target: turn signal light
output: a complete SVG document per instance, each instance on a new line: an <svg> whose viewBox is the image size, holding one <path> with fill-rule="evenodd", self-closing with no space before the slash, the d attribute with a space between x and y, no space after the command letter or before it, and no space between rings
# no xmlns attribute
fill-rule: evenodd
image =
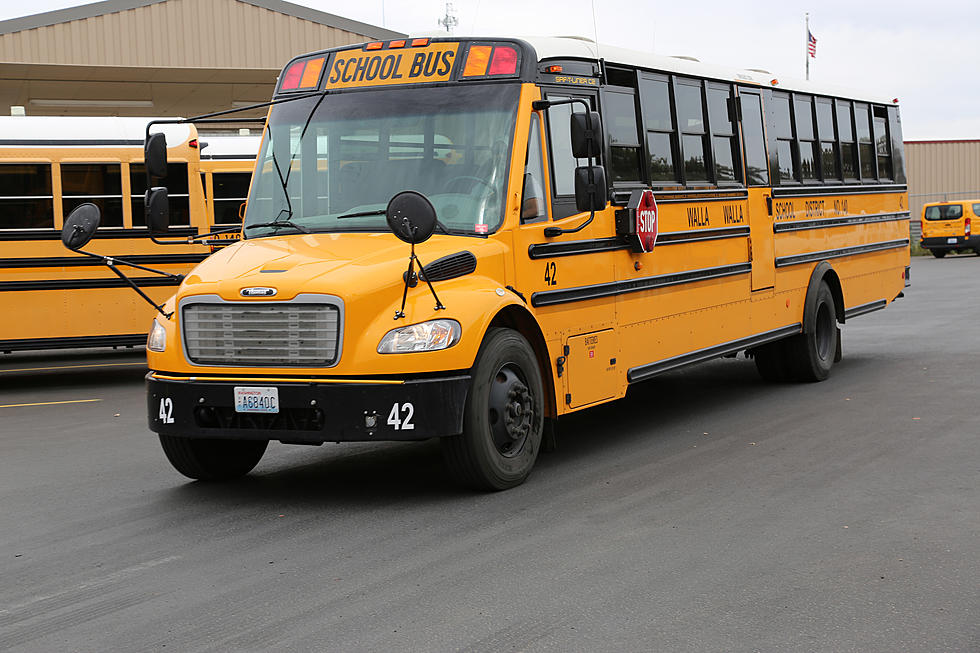
<svg viewBox="0 0 980 653"><path fill-rule="evenodd" d="M965 217L965 234L966 236L970 236L971 232L971 218L967 217L966 219Z"/></svg>

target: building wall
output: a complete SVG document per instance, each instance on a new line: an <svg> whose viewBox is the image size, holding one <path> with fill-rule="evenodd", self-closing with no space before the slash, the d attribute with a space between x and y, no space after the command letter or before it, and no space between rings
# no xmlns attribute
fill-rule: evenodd
<svg viewBox="0 0 980 653"><path fill-rule="evenodd" d="M168 0L130 9L0 35L0 62L19 63L110 66L280 69L291 57L305 52L375 39L372 34L358 33L280 13L239 0Z"/></svg>
<svg viewBox="0 0 980 653"><path fill-rule="evenodd" d="M11 106L24 106L28 115L192 116L269 100L279 71L292 57L308 52L359 42L404 37L402 34L279 0L106 0L96 3L0 22L0 113L9 114Z"/></svg>
<svg viewBox="0 0 980 653"><path fill-rule="evenodd" d="M905 141L905 147L911 224L914 240L918 239L922 209L924 203L947 200L980 198L980 140L963 140L959 141Z"/></svg>

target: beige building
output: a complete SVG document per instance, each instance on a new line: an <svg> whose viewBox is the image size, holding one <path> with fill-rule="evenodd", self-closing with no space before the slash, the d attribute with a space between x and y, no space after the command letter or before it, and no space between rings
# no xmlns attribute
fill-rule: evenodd
<svg viewBox="0 0 980 653"><path fill-rule="evenodd" d="M296 54L363 41L398 38L405 35L280 0L107 0L84 5L0 22L0 112L9 116L12 106L23 106L27 115L190 116L269 100L277 76L284 64Z"/></svg>
<svg viewBox="0 0 980 653"><path fill-rule="evenodd" d="M920 232L920 223L922 208L925 203L948 200L980 198L980 140L948 140L944 141L905 141L906 166L913 240L917 240Z"/></svg>

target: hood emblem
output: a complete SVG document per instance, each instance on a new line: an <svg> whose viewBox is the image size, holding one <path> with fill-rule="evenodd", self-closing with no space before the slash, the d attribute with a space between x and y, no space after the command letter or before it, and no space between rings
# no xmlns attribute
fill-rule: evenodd
<svg viewBox="0 0 980 653"><path fill-rule="evenodd" d="M277 295L277 289L270 287L249 287L247 288L242 288L240 291L241 296L246 297L269 297Z"/></svg>

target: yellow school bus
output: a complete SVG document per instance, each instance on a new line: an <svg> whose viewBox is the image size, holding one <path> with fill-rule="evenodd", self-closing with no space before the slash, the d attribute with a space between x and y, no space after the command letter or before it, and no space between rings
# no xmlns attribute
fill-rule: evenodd
<svg viewBox="0 0 980 653"><path fill-rule="evenodd" d="M448 468L459 481L477 488L502 489L524 482L558 417L623 397L630 385L691 364L745 350L766 379L823 380L840 356L840 326L901 296L908 277L910 235L898 104L887 98L604 46L578 39L444 39L379 41L303 55L288 63L279 78L251 185L241 241L213 255L190 274L154 321L148 344L148 422L175 468L193 479L222 479L246 474L257 464L270 440L299 444L440 438Z"/></svg>
<svg viewBox="0 0 980 653"><path fill-rule="evenodd" d="M142 147L148 118L56 117L9 117L0 119L0 351L39 349L143 345L152 311L100 259L78 254L68 256L58 240L64 217L83 202L99 205L102 225L92 251L123 256L133 262L177 273L187 272L211 252L210 246L178 241L212 231L215 215L233 228L254 164L257 143L246 138L218 137L209 149L192 125L167 125L169 210L174 227L169 236L171 247L152 242L144 221L145 176ZM159 303L175 292L176 280L141 273L133 282ZM199 146L212 153L202 157Z"/></svg>

